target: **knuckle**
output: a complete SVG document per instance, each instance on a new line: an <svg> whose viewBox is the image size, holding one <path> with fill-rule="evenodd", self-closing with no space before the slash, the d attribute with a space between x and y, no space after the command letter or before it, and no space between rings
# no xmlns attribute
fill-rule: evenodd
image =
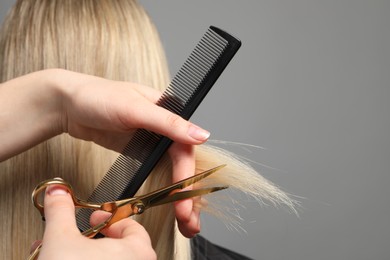
<svg viewBox="0 0 390 260"><path fill-rule="evenodd" d="M66 198L61 197L57 197L57 198L49 200L48 199L45 203L45 207L57 209L55 210L68 210L72 208L72 207L69 203L68 199Z"/></svg>
<svg viewBox="0 0 390 260"><path fill-rule="evenodd" d="M182 118L179 116L175 114L169 114L167 117L167 122L169 126L175 128L179 128L181 126L182 122Z"/></svg>

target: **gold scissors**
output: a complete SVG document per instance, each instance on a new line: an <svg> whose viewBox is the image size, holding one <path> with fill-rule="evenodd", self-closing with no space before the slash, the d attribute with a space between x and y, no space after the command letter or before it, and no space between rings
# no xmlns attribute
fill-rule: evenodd
<svg viewBox="0 0 390 260"><path fill-rule="evenodd" d="M102 203L92 203L81 200L76 197L70 184L59 178L50 179L42 182L38 185L37 185L32 194L32 200L34 205L39 211L44 220L44 206L39 202L40 194L50 185L60 185L64 186L72 197L75 207L80 208L86 208L96 210L102 210L111 213L111 216L103 222L81 233L87 237L92 238L96 235L103 229L122 219L135 215L141 214L146 210L151 207L207 194L228 188L227 186L223 186L181 191L179 191L205 178L215 172L226 166L225 164L208 170L173 184L169 186L144 195L134 197L122 200ZM28 258L30 260L36 259L42 246L41 243Z"/></svg>

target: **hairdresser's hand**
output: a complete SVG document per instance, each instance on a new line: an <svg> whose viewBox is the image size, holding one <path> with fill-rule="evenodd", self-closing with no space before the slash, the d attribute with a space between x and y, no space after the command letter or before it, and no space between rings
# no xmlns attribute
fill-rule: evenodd
<svg viewBox="0 0 390 260"><path fill-rule="evenodd" d="M135 84L109 81L97 78L84 79L84 75L80 75L81 79L73 76L71 85L75 86L74 90L68 94L65 105L67 109L63 119L63 130L75 137L93 141L106 147L120 151L129 139L129 134L138 128L144 128L158 133L168 137L175 141L169 150L173 165L173 182L192 176L195 170L195 162L194 145L203 143L208 139L209 133L174 114L154 104L160 99L161 93L151 88ZM192 237L200 232L200 210L194 203L196 199L189 199L175 203L175 210L178 226L182 234L187 237Z"/></svg>
<svg viewBox="0 0 390 260"><path fill-rule="evenodd" d="M51 69L33 73L11 80L0 85L0 143L2 147L0 151L0 160L6 159L58 134L67 133L73 137L93 142L110 149L120 152L136 129L144 128L166 136L179 143L192 145L201 144L207 140L209 133L176 115L154 104L162 94L158 91L138 84L114 81L59 69Z"/></svg>
<svg viewBox="0 0 390 260"><path fill-rule="evenodd" d="M47 190L44 201L45 211L46 226L41 249L39 256L39 260L76 259L156 259L156 255L151 245L150 239L147 233L143 227L132 219L128 218L122 220L105 229L104 233L106 237L101 239L90 239L83 236L79 231L76 225L75 214L75 208L69 193L60 186L52 185Z"/></svg>
<svg viewBox="0 0 390 260"><path fill-rule="evenodd" d="M174 181L180 180L193 174L195 169L195 159L192 145L201 144L207 140L209 133L176 115L154 104L160 97L161 93L151 88L136 84L114 81L59 69L51 69L33 73L11 80L0 85L0 161L24 151L45 140L62 133L67 133L76 138L94 142L109 149L120 152L136 129L144 128L166 136L175 141L169 152L173 162L173 177ZM199 211L193 206L192 199L176 203L176 214L181 232L189 238L199 232Z"/></svg>

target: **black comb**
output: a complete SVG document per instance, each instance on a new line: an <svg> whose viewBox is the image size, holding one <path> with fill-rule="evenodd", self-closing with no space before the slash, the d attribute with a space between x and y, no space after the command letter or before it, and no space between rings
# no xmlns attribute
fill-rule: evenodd
<svg viewBox="0 0 390 260"><path fill-rule="evenodd" d="M211 25L208 30L197 45L174 78L157 103L160 106L188 120L206 95L240 47L241 41L222 30ZM138 190L159 160L173 141L168 138L143 129L138 129L130 141L89 198L88 201L99 203L132 197ZM91 211L87 209L81 209L77 214L77 219L78 227L83 231L90 228L89 221Z"/></svg>

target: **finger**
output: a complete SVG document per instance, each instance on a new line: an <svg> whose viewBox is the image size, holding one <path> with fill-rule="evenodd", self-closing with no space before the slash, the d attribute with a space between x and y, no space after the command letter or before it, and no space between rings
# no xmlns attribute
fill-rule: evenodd
<svg viewBox="0 0 390 260"><path fill-rule="evenodd" d="M60 232L60 234L67 233L79 233L76 225L75 212L75 208L71 197L67 189L60 185L50 185L46 190L44 202L45 214L46 225L44 239L48 237L57 236Z"/></svg>
<svg viewBox="0 0 390 260"><path fill-rule="evenodd" d="M140 225L135 221L129 218L126 218L121 220L102 230L101 233L107 237L116 238L123 238L123 237L135 235L143 232L143 227ZM111 215L111 213L103 211L96 211L92 213L90 221L91 226L94 226L99 224L107 220Z"/></svg>
<svg viewBox="0 0 390 260"><path fill-rule="evenodd" d="M123 238L128 236L139 235L143 236L144 238L149 237L143 227L135 221L130 218L126 218L121 220L102 230L101 233L107 237L116 238ZM103 211L96 211L92 213L90 221L92 226L94 226L103 222L109 217L110 217L111 213Z"/></svg>
<svg viewBox="0 0 390 260"><path fill-rule="evenodd" d="M173 171L172 180L174 183L182 180L189 177L193 176L195 171L195 155L193 146L177 143L173 143L169 150L169 155L171 159ZM179 222L189 222L193 206L192 198L179 201L175 203L175 213L176 217ZM193 188L190 186L184 190L189 190Z"/></svg>
<svg viewBox="0 0 390 260"><path fill-rule="evenodd" d="M195 172L195 156L194 147L190 145L186 145L177 143L173 143L169 151L169 154L171 158L173 167L173 183L189 177L193 176ZM175 203L175 214L179 224L179 228L182 234L187 237L192 237L196 234L200 232L200 227L199 208L194 207L194 203L192 198L190 199L183 200ZM186 189L192 189L191 186Z"/></svg>
<svg viewBox="0 0 390 260"><path fill-rule="evenodd" d="M138 105L138 109L134 109L128 113L132 113L128 118L127 124L130 126L136 122L136 128L144 128L168 137L177 142L188 144L200 144L206 142L210 135L209 132L196 125L165 109L150 102L143 102Z"/></svg>
<svg viewBox="0 0 390 260"><path fill-rule="evenodd" d="M197 144L205 142L211 134L209 132L181 118L181 117L159 106L155 105L157 102L162 100L161 92L155 89L138 84L133 84L133 88L141 94L142 96L151 101L148 106L141 106L143 111L137 115L141 116L141 124L144 124L145 128L171 138L172 140L191 144ZM144 115L148 112L148 116Z"/></svg>
<svg viewBox="0 0 390 260"><path fill-rule="evenodd" d="M154 88L147 86L139 84L133 83L131 83L131 86L138 92L147 99L151 101L153 103L157 103L160 98L161 98L162 94L162 92Z"/></svg>
<svg viewBox="0 0 390 260"><path fill-rule="evenodd" d="M185 144L174 142L171 146L168 151L172 164L173 170L172 181L177 182L189 177L193 176L195 173L195 153L194 146L192 145Z"/></svg>
<svg viewBox="0 0 390 260"><path fill-rule="evenodd" d="M116 238L136 237L139 239L147 239L150 243L150 239L145 229L138 223L134 220L130 218L125 218L115 223L108 227L104 230L104 233L107 237Z"/></svg>
<svg viewBox="0 0 390 260"><path fill-rule="evenodd" d="M130 218L126 218L119 221L104 229L104 236L116 239L116 243L124 243L126 246L126 248L135 248L138 249L129 253L134 255L129 258L134 259L157 259L156 253L153 251L151 240L146 230L140 224Z"/></svg>
<svg viewBox="0 0 390 260"><path fill-rule="evenodd" d="M104 222L112 215L110 212L103 211L101 210L97 210L99 211L94 211L91 215L90 220L90 224L92 227Z"/></svg>
<svg viewBox="0 0 390 260"><path fill-rule="evenodd" d="M183 236L184 236L188 238L192 238L193 237L200 232L201 228L200 219L200 207L198 207L194 206L188 221L186 222L178 222L178 227Z"/></svg>

